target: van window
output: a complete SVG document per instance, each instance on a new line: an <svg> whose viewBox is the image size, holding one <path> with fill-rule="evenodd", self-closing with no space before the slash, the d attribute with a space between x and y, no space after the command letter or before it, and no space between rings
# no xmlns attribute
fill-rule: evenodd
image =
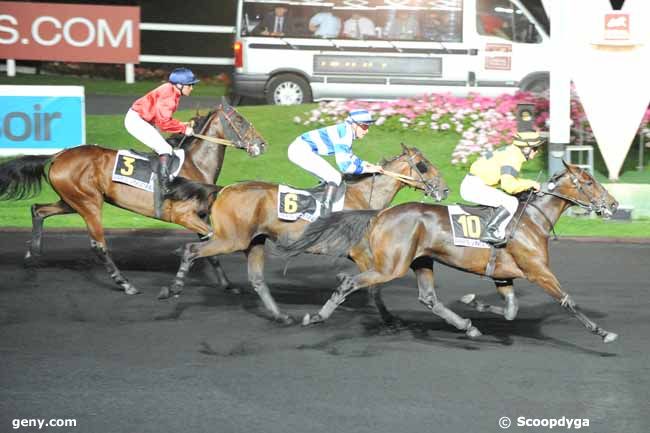
<svg viewBox="0 0 650 433"><path fill-rule="evenodd" d="M334 2L318 6L313 2L302 4L296 2L286 3L284 5L250 1L244 3L243 18L241 36L321 38L410 41L462 42L462 0L447 0L444 9L409 9L388 6L379 3L367 4L355 9L345 2Z"/></svg>
<svg viewBox="0 0 650 433"><path fill-rule="evenodd" d="M522 11L508 0L477 0L477 30L479 34L487 36L493 36L515 42L524 43L542 43L542 38L536 29L534 24L526 17Z"/></svg>

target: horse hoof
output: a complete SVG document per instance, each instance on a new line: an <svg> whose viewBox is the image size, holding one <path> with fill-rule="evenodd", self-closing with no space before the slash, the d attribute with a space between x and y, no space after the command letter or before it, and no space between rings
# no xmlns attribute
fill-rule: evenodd
<svg viewBox="0 0 650 433"><path fill-rule="evenodd" d="M240 295L244 292L239 288L228 285L229 286L224 287L223 290L225 293L235 295Z"/></svg>
<svg viewBox="0 0 650 433"><path fill-rule="evenodd" d="M469 305L473 303L476 297L476 295L472 293L473 294L468 294L461 297L460 302L465 303L463 304Z"/></svg>
<svg viewBox="0 0 650 433"><path fill-rule="evenodd" d="M158 295L158 299L162 300L163 299L168 299L170 296L170 291L168 287L164 286L163 286L160 291Z"/></svg>
<svg viewBox="0 0 650 433"><path fill-rule="evenodd" d="M274 317L274 319L277 323L288 326L296 324L295 323L295 321L291 316L287 315L281 315Z"/></svg>
<svg viewBox="0 0 650 433"><path fill-rule="evenodd" d="M608 332L603 336L603 342L605 343L609 343L614 341L617 340L618 336L616 333Z"/></svg>
<svg viewBox="0 0 650 433"><path fill-rule="evenodd" d="M135 295L140 293L140 291L136 288L133 286L127 286L124 290L126 295Z"/></svg>
<svg viewBox="0 0 650 433"><path fill-rule="evenodd" d="M475 327L473 326L466 330L466 334L469 338L473 339L481 337L483 334Z"/></svg>
<svg viewBox="0 0 650 433"><path fill-rule="evenodd" d="M308 313L303 317L302 324L304 326L306 326L314 324L323 322L324 321L322 317L317 313L313 315L313 316Z"/></svg>

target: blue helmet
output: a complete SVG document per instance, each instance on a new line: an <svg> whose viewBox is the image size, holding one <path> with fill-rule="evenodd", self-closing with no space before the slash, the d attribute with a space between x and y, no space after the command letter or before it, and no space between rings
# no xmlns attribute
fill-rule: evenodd
<svg viewBox="0 0 650 433"><path fill-rule="evenodd" d="M173 84L192 85L198 83L200 80L196 78L192 71L187 68L176 68L170 73L169 78L169 82Z"/></svg>
<svg viewBox="0 0 650 433"><path fill-rule="evenodd" d="M375 122L370 112L364 109L356 109L351 111L350 111L347 120L348 122L366 124L371 124Z"/></svg>

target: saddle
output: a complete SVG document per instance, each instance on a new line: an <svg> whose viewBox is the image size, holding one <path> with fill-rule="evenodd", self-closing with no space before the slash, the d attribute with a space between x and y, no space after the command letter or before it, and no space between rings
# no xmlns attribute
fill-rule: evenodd
<svg viewBox="0 0 650 433"><path fill-rule="evenodd" d="M153 175L156 171L159 159L157 154L137 151L132 150L119 150L116 156L115 164L112 173L112 180L116 182L123 183L150 192L154 192ZM172 178L176 177L180 171L185 158L185 153L183 149L174 149L169 171Z"/></svg>
<svg viewBox="0 0 650 433"><path fill-rule="evenodd" d="M320 216L321 204L324 198L325 191L327 184L322 182L316 186L308 189L298 189L288 185L278 185L277 208L278 218L287 221L294 221L298 219L303 219L310 222L314 221ZM347 189L347 184L343 181L337 189L332 210L334 212L342 210L344 205L345 194Z"/></svg>

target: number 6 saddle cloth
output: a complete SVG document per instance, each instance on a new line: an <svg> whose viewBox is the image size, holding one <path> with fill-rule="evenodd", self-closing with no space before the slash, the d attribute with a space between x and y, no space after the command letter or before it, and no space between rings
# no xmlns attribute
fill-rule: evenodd
<svg viewBox="0 0 650 433"><path fill-rule="evenodd" d="M153 178L152 159L157 162L158 155L154 153L145 153L132 150L119 150L117 154L112 174L112 180L116 182L127 184L134 187L151 192L154 190ZM177 176L183 164L185 157L185 153L183 149L174 149L174 153L169 171L172 178Z"/></svg>
<svg viewBox="0 0 650 433"><path fill-rule="evenodd" d="M492 207L486 206L452 205L447 207L453 235L454 245L481 248L491 248L491 245L480 240L481 236L485 233L485 227L490 220L496 209Z"/></svg>
<svg viewBox="0 0 650 433"><path fill-rule="evenodd" d="M305 190L293 188L287 185L278 185L277 208L278 218L283 220L294 221L301 218L310 222L314 221L320 216L322 203L326 187L326 183L322 183L313 188ZM346 187L346 183L342 182L338 188L335 195L332 210L334 212L342 210L344 206Z"/></svg>

